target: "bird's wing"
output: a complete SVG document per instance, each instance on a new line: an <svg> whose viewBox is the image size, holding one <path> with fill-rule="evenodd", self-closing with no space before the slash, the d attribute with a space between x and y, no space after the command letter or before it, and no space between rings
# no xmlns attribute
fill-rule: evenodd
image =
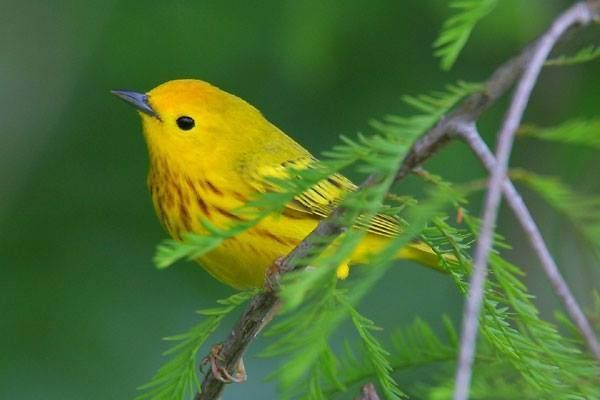
<svg viewBox="0 0 600 400"><path fill-rule="evenodd" d="M357 186L342 175L335 174L319 182L306 191L295 197L293 201L287 204L285 211L292 214L309 216L320 220L330 215L347 193L357 190ZM277 165L263 166L256 171L251 182L254 189L262 193L267 192L274 192L280 190L269 178L290 178L289 170L311 168L315 160L309 157L302 157L294 160L289 160ZM376 214L369 220L365 217L359 217L355 224L357 228L364 229L372 233L389 237L398 235L401 231L400 223L395 217L383 214Z"/></svg>

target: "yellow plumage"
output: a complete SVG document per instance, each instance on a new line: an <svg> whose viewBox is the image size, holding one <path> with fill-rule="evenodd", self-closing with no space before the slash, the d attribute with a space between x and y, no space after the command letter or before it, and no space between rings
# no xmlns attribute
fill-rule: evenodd
<svg viewBox="0 0 600 400"><path fill-rule="evenodd" d="M289 166L296 168L308 168L314 159L309 152L264 118L258 110L246 102L205 82L197 80L176 80L162 84L146 94L121 91L114 92L140 110L150 157L150 168L148 182L154 206L161 221L171 236L180 240L184 232L204 233L200 219L206 219L219 227L227 227L241 218L233 212L260 193L275 190L267 177L282 177ZM230 239L197 261L218 280L237 288L259 287L263 284L266 270L278 258L287 254L330 213L344 194L357 188L340 174L319 183L287 205L283 214L266 218L256 226ZM400 231L394 218L378 214L369 224L358 222L357 226L369 232L347 263L361 263L369 252L374 252ZM429 266L437 266L437 258L425 244L412 243L397 254L399 258L413 259ZM341 278L348 274L348 268L346 263L337 272Z"/></svg>

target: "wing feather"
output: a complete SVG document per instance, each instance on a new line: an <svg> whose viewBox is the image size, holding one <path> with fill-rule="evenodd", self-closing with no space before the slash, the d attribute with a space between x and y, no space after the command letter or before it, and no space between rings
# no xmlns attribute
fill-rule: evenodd
<svg viewBox="0 0 600 400"><path fill-rule="evenodd" d="M329 216L347 193L357 190L357 186L341 174L335 174L321 181L301 194L295 197L294 201L286 205L286 210L291 212L295 215L304 215L319 219ZM269 181L268 177L283 178L289 177L290 168L297 169L311 168L315 160L309 157L303 157L294 160L290 160L274 166L266 166L256 172L251 183L254 188L260 192L277 191L276 185ZM355 226L359 228L378 235L390 237L398 235L401 231L400 222L392 216L381 214L375 214L370 221L365 217L359 217Z"/></svg>

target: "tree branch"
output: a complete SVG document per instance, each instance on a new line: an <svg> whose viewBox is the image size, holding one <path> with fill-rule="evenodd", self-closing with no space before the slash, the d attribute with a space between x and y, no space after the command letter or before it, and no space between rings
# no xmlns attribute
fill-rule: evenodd
<svg viewBox="0 0 600 400"><path fill-rule="evenodd" d="M586 24L592 21L593 15L587 3L576 3L557 18L546 33L540 38L534 48L531 59L526 67L520 80L498 135L495 167L492 169L484 204L483 219L474 253L473 270L470 281L469 290L464 308L461 338L454 394L454 400L466 400L469 392L477 335L478 325L488 268L487 261L492 245L494 229L501 200L502 185L505 179L514 139L514 134L519 125L540 72L553 46L569 27L577 23Z"/></svg>
<svg viewBox="0 0 600 400"><path fill-rule="evenodd" d="M456 126L476 121L482 113L494 104L514 83L530 62L544 35L524 47L518 55L510 59L497 68L488 79L484 82L482 90L473 94L466 99L453 111L440 120L435 126L415 141L411 149L399 167L396 177L396 182L403 180L414 168L422 164L434 155L437 151L443 147L452 139ZM587 5L590 18L597 19L600 12L600 0L588 0L586 4L578 3L585 7ZM577 29L577 24L570 29Z"/></svg>
<svg viewBox="0 0 600 400"><path fill-rule="evenodd" d="M571 319L577 327L591 352L600 362L600 345L587 318L579 306L558 268L556 263L550 253L539 229L521 196L510 180L506 178L502 185L502 190L507 203L524 231L544 270ZM470 147L488 171L495 169L496 161L492 153L477 131L474 125L457 128L458 134Z"/></svg>
<svg viewBox="0 0 600 400"><path fill-rule="evenodd" d="M457 124L473 122L500 97L507 91L530 63L540 42L545 37L543 36L524 48L519 55L502 64L485 83L483 90L470 96L452 112L442 119L430 130L417 140L399 167L395 182L402 180L416 167L423 163L453 138ZM222 346L219 356L223 361L222 366L229 371L234 370L246 349L262 329L273 317L279 306L279 300L275 292L267 291L253 297L244 312L236 323L231 333ZM327 237L334 238L342 234L346 228L339 221L345 210L339 207L327 218L321 221L318 225L279 265L279 273L284 274L292 270L299 260L310 254L316 247L320 238ZM224 387L224 383L216 378L209 369L205 376L202 385L202 392L198 394L197 399L202 400L218 399ZM589 1L589 13L596 15L600 9L599 0ZM368 187L378 180L376 176L370 176L360 187Z"/></svg>

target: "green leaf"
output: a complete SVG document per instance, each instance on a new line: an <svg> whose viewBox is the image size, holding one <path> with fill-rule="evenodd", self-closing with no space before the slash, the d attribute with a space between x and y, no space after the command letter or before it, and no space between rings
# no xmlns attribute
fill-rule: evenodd
<svg viewBox="0 0 600 400"><path fill-rule="evenodd" d="M192 260L219 246L225 238L217 236L185 234L182 242L170 239L165 240L158 245L154 258L154 263L158 269L164 269L170 266L178 260L184 258Z"/></svg>
<svg viewBox="0 0 600 400"><path fill-rule="evenodd" d="M323 390L331 398L334 393L342 393L346 387L350 387L359 383L369 382L378 378L378 369L385 365L389 368L384 371L386 375L397 374L412 369L427 367L436 367L434 371L443 372L453 376L453 366L456 358L458 343L456 339L457 333L448 318L444 316L444 323L448 338L447 342L441 339L427 323L417 318L412 324L401 329L397 328L390 337L392 346L390 354L385 356L385 361L379 365L373 364L373 358L368 349L363 345L358 352L354 350L357 346L353 347L347 342L344 347L344 352L339 361L341 367L338 373L342 386L335 386L326 382ZM388 353L378 344L379 352L383 354ZM410 386L419 386L415 381ZM488 349L484 349L488 358Z"/></svg>
<svg viewBox="0 0 600 400"><path fill-rule="evenodd" d="M600 196L587 196L577 193L565 183L561 182L558 178L539 175L522 169L517 169L510 172L511 178L518 182L525 184L545 200L549 205L569 219L579 234L585 239L585 243L591 247L597 257L600 259Z"/></svg>
<svg viewBox="0 0 600 400"><path fill-rule="evenodd" d="M580 50L575 54L570 56L562 55L558 57L551 59L547 60L544 65L547 66L570 66L577 65L583 63L592 61L600 58L600 47L591 45Z"/></svg>
<svg viewBox="0 0 600 400"><path fill-rule="evenodd" d="M469 38L473 29L477 23L494 9L497 4L497 0L456 0L450 2L449 6L457 11L454 15L444 22L441 32L433 45L435 50L434 55L440 58L440 65L443 70L448 70L452 67Z"/></svg>
<svg viewBox="0 0 600 400"><path fill-rule="evenodd" d="M426 94L416 95L406 95L401 98L405 103L420 113L409 117L397 116L386 116L383 121L371 121L371 125L378 130L393 137L407 137L412 139L417 137L432 127L442 116L450 111L460 100L473 93L482 89L482 85L478 83L472 83L459 81L455 84L449 85L442 91L432 91Z"/></svg>
<svg viewBox="0 0 600 400"><path fill-rule="evenodd" d="M163 353L171 359L161 367L149 382L139 387L144 392L135 398L138 400L166 400L179 399L183 400L191 397L200 390L200 386L197 374L197 358L200 349L209 337L219 326L222 320L226 316L257 293L257 291L252 290L237 293L225 299L217 301L222 307L199 311L200 314L206 317L186 332L165 338L165 341L178 342Z"/></svg>
<svg viewBox="0 0 600 400"><path fill-rule="evenodd" d="M519 130L520 137L532 137L537 139L556 142L590 147L596 149L600 149L600 118L592 118L590 119L573 119L555 127L549 127L543 128L532 125L524 125Z"/></svg>
<svg viewBox="0 0 600 400"><path fill-rule="evenodd" d="M371 320L363 316L353 307L349 304L343 302L349 310L352 321L362 340L363 345L365 349L366 357L373 368L376 376L386 398L391 399L401 399L407 397L400 389L391 374L393 370L388 359L390 353L384 349L380 342L375 337L371 331L381 330Z"/></svg>

